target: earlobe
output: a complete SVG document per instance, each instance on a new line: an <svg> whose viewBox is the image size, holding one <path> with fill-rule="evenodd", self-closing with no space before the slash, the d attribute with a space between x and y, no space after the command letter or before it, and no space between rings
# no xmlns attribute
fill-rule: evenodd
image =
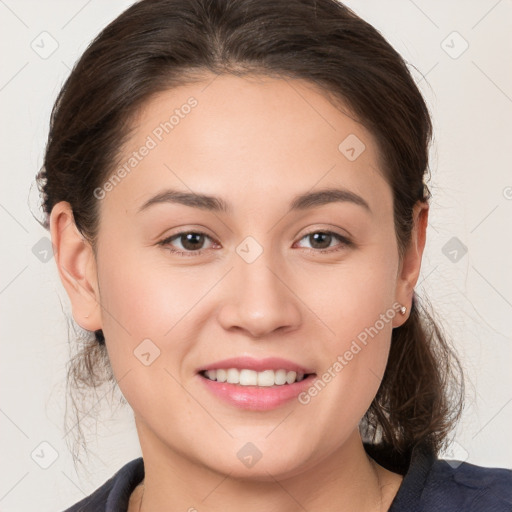
<svg viewBox="0 0 512 512"><path fill-rule="evenodd" d="M52 242L55 253L55 259L60 277L64 287L70 299L74 320L84 329L93 331L101 328L101 309L99 303L99 294L97 280L95 257L91 245L81 234L76 226L70 204L66 202L59 202L53 207L50 218L50 229Z"/></svg>
<svg viewBox="0 0 512 512"><path fill-rule="evenodd" d="M395 297L396 301L405 306L409 312L411 307L414 290L420 273L423 253L426 241L426 232L428 221L428 215L429 207L427 203L423 202L418 202L413 209L413 226L409 244L404 253L399 269ZM407 313L405 316L397 315L394 320L393 327L397 327L403 324L407 320L408 316Z"/></svg>

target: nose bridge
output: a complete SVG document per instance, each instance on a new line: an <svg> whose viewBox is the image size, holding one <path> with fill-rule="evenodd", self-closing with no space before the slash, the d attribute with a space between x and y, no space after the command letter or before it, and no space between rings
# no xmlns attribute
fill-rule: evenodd
<svg viewBox="0 0 512 512"><path fill-rule="evenodd" d="M281 262L276 260L275 252L269 248L264 248L254 237L247 237L236 248L234 265L229 282L231 287L220 313L219 318L225 329L237 327L248 331L252 336L259 337L278 329L296 327L300 321L300 312L296 298L289 288L290 284L286 284Z"/></svg>

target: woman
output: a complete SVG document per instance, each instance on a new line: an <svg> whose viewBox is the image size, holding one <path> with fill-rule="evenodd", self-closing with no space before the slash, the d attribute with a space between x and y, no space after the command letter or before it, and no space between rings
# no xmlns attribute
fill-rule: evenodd
<svg viewBox="0 0 512 512"><path fill-rule="evenodd" d="M512 471L449 463L436 458L462 409L462 386L457 387L457 361L436 325L421 307L415 294L425 242L429 194L425 184L431 124L427 108L402 59L375 29L334 0L276 2L268 0L143 0L114 20L87 49L63 88L54 109L44 167L39 177L60 276L71 301L74 320L93 335L79 363L93 376L105 364L133 410L143 457L127 464L97 491L67 510L151 511L312 510L333 511L510 510Z"/></svg>

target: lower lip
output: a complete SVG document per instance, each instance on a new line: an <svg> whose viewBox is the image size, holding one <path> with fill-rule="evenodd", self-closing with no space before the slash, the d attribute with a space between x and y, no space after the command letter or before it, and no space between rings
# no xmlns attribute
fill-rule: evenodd
<svg viewBox="0 0 512 512"><path fill-rule="evenodd" d="M274 409L281 406L297 397L302 392L311 385L316 375L312 374L308 376L301 381L290 384L277 385L268 387L250 386L213 381L199 374L197 375L209 391L224 401L239 408L248 410L259 411L266 411Z"/></svg>

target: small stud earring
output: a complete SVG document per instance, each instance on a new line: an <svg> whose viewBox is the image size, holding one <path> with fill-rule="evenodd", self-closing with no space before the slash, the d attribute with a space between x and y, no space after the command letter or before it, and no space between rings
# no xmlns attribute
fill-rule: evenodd
<svg viewBox="0 0 512 512"><path fill-rule="evenodd" d="M403 315L405 315L407 311L407 307L403 306L402 306L399 311L401 311L399 312Z"/></svg>

